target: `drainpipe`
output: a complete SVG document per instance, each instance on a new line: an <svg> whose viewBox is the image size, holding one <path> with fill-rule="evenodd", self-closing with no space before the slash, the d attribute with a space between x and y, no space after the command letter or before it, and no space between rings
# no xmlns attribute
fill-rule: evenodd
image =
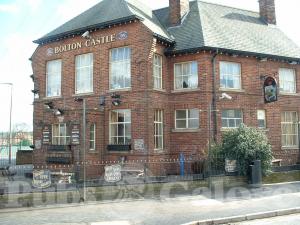
<svg viewBox="0 0 300 225"><path fill-rule="evenodd" d="M212 101L211 110L213 114L212 116L213 126L213 140L216 144L217 138L216 139L217 134L217 119L216 102L217 99L216 94L216 58L218 54L218 49L217 49L212 58L212 73L213 77L212 84Z"/></svg>

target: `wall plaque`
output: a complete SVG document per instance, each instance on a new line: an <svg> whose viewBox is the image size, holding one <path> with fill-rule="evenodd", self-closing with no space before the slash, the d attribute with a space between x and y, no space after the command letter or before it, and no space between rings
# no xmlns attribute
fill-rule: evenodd
<svg viewBox="0 0 300 225"><path fill-rule="evenodd" d="M140 151L144 151L145 150L144 139L135 139L134 142L134 149Z"/></svg>

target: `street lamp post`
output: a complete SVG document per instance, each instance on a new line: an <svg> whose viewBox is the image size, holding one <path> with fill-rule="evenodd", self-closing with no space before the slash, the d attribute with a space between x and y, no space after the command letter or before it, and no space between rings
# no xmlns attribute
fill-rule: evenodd
<svg viewBox="0 0 300 225"><path fill-rule="evenodd" d="M2 85L9 85L11 87L10 100L10 112L9 129L9 143L8 141L9 145L9 165L11 165L12 149L12 98L13 88L13 84L11 83L0 83Z"/></svg>
<svg viewBox="0 0 300 225"><path fill-rule="evenodd" d="M80 154L80 158L83 162L83 201L86 201L86 102L85 98L76 98L75 101L78 102L82 102L83 111L82 120L82 129L83 129L82 133L83 137L83 141L82 148L83 148Z"/></svg>

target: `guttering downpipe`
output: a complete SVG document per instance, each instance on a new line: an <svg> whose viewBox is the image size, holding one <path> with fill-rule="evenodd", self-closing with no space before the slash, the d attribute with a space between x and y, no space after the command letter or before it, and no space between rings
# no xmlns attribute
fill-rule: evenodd
<svg viewBox="0 0 300 225"><path fill-rule="evenodd" d="M213 77L212 82L212 109L213 131L213 140L215 144L217 140L217 113L216 102L217 98L216 93L216 58L218 55L219 51L217 48L216 51L213 56L212 59L212 73Z"/></svg>

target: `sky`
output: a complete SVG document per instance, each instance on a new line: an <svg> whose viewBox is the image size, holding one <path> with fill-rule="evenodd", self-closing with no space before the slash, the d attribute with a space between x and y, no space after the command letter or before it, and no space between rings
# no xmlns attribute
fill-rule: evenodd
<svg viewBox="0 0 300 225"><path fill-rule="evenodd" d="M13 83L13 103L12 124L26 123L32 128L32 109L33 95L31 91L33 88L33 83L29 77L32 73L30 58L37 45L31 42L37 39L61 25L99 2L101 0L0 0L0 25L1 29L0 42L0 66L1 70L0 77L0 83L8 82ZM300 47L300 31L298 22L300 21L300 0L275 0L278 27ZM0 112L0 131L9 131L9 125L10 91L10 86L0 84L0 99L1 103ZM205 1L254 11L258 11L258 0L203 0ZM169 0L139 0L153 9L161 8L168 6Z"/></svg>

